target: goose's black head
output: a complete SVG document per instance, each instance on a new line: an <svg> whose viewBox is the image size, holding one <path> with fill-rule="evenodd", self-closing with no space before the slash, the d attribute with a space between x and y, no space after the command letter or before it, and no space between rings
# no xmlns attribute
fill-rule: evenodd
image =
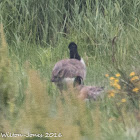
<svg viewBox="0 0 140 140"><path fill-rule="evenodd" d="M77 76L74 80L74 87L77 85L84 85L83 78L81 76Z"/></svg>
<svg viewBox="0 0 140 140"><path fill-rule="evenodd" d="M77 50L77 45L73 42L71 42L68 47L70 51L71 50Z"/></svg>
<svg viewBox="0 0 140 140"><path fill-rule="evenodd" d="M78 53L77 49L77 45L73 42L71 42L68 47L70 51L70 59L74 59L81 60L81 58Z"/></svg>

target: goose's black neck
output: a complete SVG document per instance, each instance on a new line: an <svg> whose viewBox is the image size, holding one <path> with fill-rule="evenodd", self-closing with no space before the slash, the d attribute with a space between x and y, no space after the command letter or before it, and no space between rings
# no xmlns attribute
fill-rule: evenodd
<svg viewBox="0 0 140 140"><path fill-rule="evenodd" d="M84 85L84 84L83 80L81 76L77 76L74 81L74 87L77 85Z"/></svg>
<svg viewBox="0 0 140 140"><path fill-rule="evenodd" d="M81 59L81 58L78 53L77 50L73 51L74 50L70 50L70 59L76 59L80 61Z"/></svg>
<svg viewBox="0 0 140 140"><path fill-rule="evenodd" d="M78 55L77 46L74 42L71 42L68 47L70 51L70 59L74 59L81 60L81 58L79 54Z"/></svg>

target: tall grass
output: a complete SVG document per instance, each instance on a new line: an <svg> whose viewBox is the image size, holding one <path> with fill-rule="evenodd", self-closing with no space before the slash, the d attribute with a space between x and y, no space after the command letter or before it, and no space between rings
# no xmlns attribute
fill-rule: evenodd
<svg viewBox="0 0 140 140"><path fill-rule="evenodd" d="M119 0L120 1L114 1L108 0L107 2L103 1L92 0L84 1L79 0L77 1L67 1L61 0L59 3L55 0L52 1L48 0L47 1L43 0L41 2L36 0L32 1L23 0L25 1L16 0L12 2L9 0L7 0L0 3L1 8L0 12L1 18L6 28L5 29L8 39L9 43L18 43L22 41L26 40L26 43L37 43L41 42L45 46L47 41L47 43L55 45L58 40L63 36L67 36L67 34L71 32L75 32L79 33L79 38L83 38L85 40L89 40L94 46L103 43L104 45L103 39L106 40L113 39L113 37L120 34L121 28L127 27L131 27L136 29L139 28L139 0L132 1L128 0L123 1Z"/></svg>
<svg viewBox="0 0 140 140"><path fill-rule="evenodd" d="M90 140L95 139L100 140L136 140L140 138L139 134L140 130L139 128L140 124L139 97L140 91L136 92L132 90L135 88L140 88L140 38L140 4L139 0L110 0L106 1L102 0L84 0L70 1L44 0L40 1L34 0L30 1L26 0L2 0L0 3L0 20L1 24L0 29L0 117L1 121L0 126L0 133L4 134L7 132L22 134L32 133L36 134L40 133L45 135L46 132L61 133L63 137L57 139L70 140ZM61 95L55 85L50 82L51 72L54 65L58 60L69 57L67 46L72 41L77 42L79 54L85 59L87 67L87 77L85 81L85 85L90 85L105 86L104 98L97 101L85 102L77 99L76 93L72 90ZM17 137L17 139L29 140L30 139L40 139L35 137ZM110 77L114 77L120 82L111 84ZM118 78L113 75L119 72L122 76ZM135 74L132 78L128 75L134 70ZM120 85L122 89L116 89L116 84ZM42 137L41 139L56 139L55 137L49 138ZM139 77L136 81L131 79L135 76ZM109 74L108 80L104 75ZM1 139L9 139L8 137L2 138L0 134Z"/></svg>

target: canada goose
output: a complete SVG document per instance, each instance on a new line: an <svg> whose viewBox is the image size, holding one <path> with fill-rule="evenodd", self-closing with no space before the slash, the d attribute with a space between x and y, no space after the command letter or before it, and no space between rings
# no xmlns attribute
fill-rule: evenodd
<svg viewBox="0 0 140 140"><path fill-rule="evenodd" d="M65 59L61 60L55 64L54 69L53 67L51 82L53 82L57 85L60 90L63 90L64 88L64 86L68 86L68 84L73 84L74 80L74 78L78 76L82 77L82 79L85 79L86 75L86 66L83 59L82 59L78 53L77 46L74 42L71 42L68 47L70 52L70 59Z"/></svg>
<svg viewBox="0 0 140 140"><path fill-rule="evenodd" d="M77 76L74 81L74 89L75 87L78 93L78 98L83 99L81 100L88 99L92 99L96 100L98 96L100 96L103 91L104 88L102 87L88 86L84 86L83 80L82 77L78 76Z"/></svg>

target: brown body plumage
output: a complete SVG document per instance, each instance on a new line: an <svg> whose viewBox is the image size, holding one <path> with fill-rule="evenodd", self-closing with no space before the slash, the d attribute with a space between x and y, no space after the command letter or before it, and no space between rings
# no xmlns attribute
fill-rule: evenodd
<svg viewBox="0 0 140 140"><path fill-rule="evenodd" d="M78 98L79 96L79 98L84 100L85 99L92 99L96 100L99 95L100 97L101 93L101 91L102 93L104 88L100 87L88 86L80 86L78 87L77 88L77 89L79 93Z"/></svg>
<svg viewBox="0 0 140 140"><path fill-rule="evenodd" d="M83 99L81 100L88 99L92 99L96 100L98 96L99 97L101 95L104 89L103 87L89 86L87 86L83 85L83 81L82 77L78 76L77 76L74 81L74 86L78 94L78 98Z"/></svg>
<svg viewBox="0 0 140 140"><path fill-rule="evenodd" d="M81 61L74 59L65 59L63 60L62 60L56 63L53 69L52 76L52 81L57 82L63 79L64 78L76 78L74 77L79 76L83 78L84 80L86 76L86 69L82 63L81 62Z"/></svg>

